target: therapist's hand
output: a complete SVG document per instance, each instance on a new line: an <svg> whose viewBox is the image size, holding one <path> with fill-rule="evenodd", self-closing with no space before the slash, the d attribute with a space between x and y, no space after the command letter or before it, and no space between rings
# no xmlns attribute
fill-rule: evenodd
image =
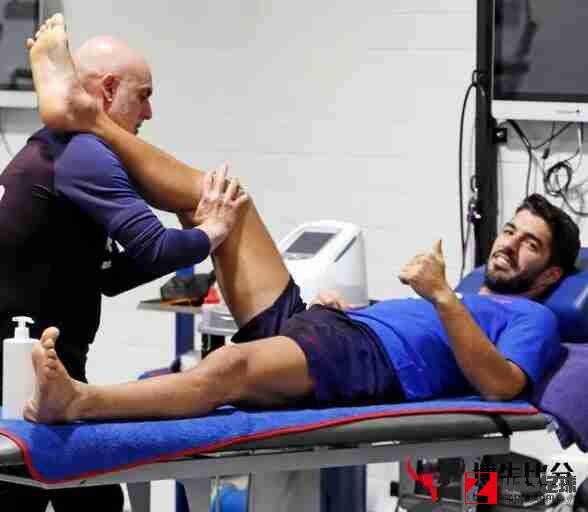
<svg viewBox="0 0 588 512"><path fill-rule="evenodd" d="M434 245L432 251L424 254L420 254L414 257L402 270L399 275L399 278L402 283L410 286L417 294L435 304L444 301L453 295L453 291L446 281L445 270L445 263L442 250L442 243L439 239Z"/></svg>
<svg viewBox="0 0 588 512"><path fill-rule="evenodd" d="M228 164L224 164L219 168L206 174L203 181L203 188L200 201L195 210L179 213L178 217L185 228L195 226L207 233L211 243L211 252L215 250L224 240L236 222L238 212L242 205L248 202L249 198L247 194L241 191L237 177L227 180Z"/></svg>

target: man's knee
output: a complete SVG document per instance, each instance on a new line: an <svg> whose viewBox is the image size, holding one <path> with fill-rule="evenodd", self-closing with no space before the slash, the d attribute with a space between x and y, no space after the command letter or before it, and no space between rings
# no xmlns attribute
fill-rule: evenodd
<svg viewBox="0 0 588 512"><path fill-rule="evenodd" d="M222 391L226 400L230 400L234 394L239 392L239 389L245 384L249 359L249 353L240 345L229 344L221 347L211 353L204 359L202 364L198 367L200 376L205 378L209 383L211 387L215 387L218 391Z"/></svg>

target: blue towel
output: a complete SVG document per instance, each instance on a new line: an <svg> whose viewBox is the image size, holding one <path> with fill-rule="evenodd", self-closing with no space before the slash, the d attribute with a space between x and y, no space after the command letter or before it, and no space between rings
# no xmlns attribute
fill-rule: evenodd
<svg viewBox="0 0 588 512"><path fill-rule="evenodd" d="M574 443L584 452L588 451L588 409L586 405L586 391L588 387L588 343L565 343L559 362L544 378L533 394L531 401L540 409L555 416L559 426L557 433L562 447L566 448Z"/></svg>
<svg viewBox="0 0 588 512"><path fill-rule="evenodd" d="M538 410L526 402L484 402L477 397L467 397L457 400L443 400L372 406L295 410L246 411L230 407L222 407L205 417L185 419L130 422L85 422L63 425L40 425L21 420L0 420L0 433L14 440L22 449L29 472L34 479L47 483L57 483L117 471L158 461L174 459L180 456L215 451L243 441L260 439L381 417L457 412L533 414Z"/></svg>

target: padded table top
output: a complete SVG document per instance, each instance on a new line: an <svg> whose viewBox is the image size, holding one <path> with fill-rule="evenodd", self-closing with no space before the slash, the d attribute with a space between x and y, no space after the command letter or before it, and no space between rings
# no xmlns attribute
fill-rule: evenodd
<svg viewBox="0 0 588 512"><path fill-rule="evenodd" d="M452 413L450 414L423 414L408 416L376 418L299 433L286 434L271 438L234 444L230 447L229 451L272 449L279 449L336 445L354 445L385 442L411 442L445 440L472 438L493 434L503 434L506 427L514 432L544 429L550 422L549 416L540 413L528 415L504 414L494 414ZM23 455L19 447L7 437L0 435L0 466L19 466L24 465Z"/></svg>

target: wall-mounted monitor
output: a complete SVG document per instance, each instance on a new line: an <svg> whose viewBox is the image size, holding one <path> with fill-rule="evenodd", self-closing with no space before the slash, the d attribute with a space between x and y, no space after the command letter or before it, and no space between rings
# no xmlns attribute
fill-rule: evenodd
<svg viewBox="0 0 588 512"><path fill-rule="evenodd" d="M494 0L493 37L492 102L492 115L497 119L519 119L557 121L588 121L588 67L586 53L588 46L588 0Z"/></svg>
<svg viewBox="0 0 588 512"><path fill-rule="evenodd" d="M36 97L34 90L31 70L28 58L28 54L25 44L26 39L34 35L39 25L39 21L43 13L43 0L0 0L0 107L17 107L28 108L36 106Z"/></svg>

